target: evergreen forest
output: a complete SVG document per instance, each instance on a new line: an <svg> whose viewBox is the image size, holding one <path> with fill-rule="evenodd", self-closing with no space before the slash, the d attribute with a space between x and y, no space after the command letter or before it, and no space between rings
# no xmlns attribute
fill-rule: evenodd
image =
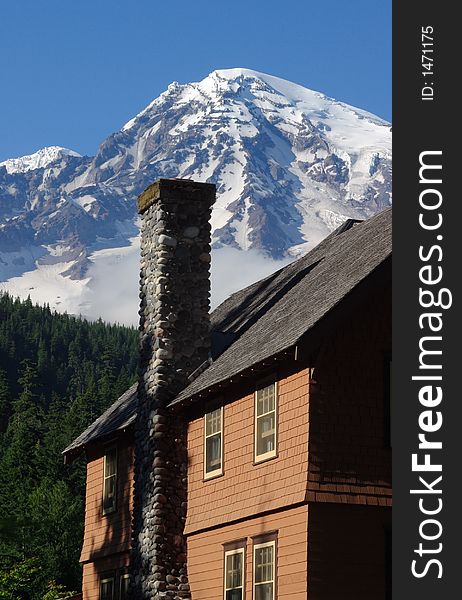
<svg viewBox="0 0 462 600"><path fill-rule="evenodd" d="M100 321L92 322L35 305L29 300L21 301L3 293L0 297L0 598L10 600L54 600L81 589L81 571L79 560L83 530L85 480L85 462L82 458L69 465L64 464L62 450L133 383L136 377L138 349L138 336L135 329Z"/></svg>

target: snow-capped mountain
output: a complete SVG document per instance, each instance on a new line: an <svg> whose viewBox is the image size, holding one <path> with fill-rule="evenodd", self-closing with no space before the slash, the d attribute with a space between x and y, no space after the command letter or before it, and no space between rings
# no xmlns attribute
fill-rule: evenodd
<svg viewBox="0 0 462 600"><path fill-rule="evenodd" d="M81 155L74 151L69 149L57 146L52 146L43 148L32 154L0 162L0 167L4 166L9 174L28 171L46 167L51 163L65 156L76 156L80 157Z"/></svg>
<svg viewBox="0 0 462 600"><path fill-rule="evenodd" d="M282 79L244 69L216 70L200 82L187 84L172 83L165 92L101 144L94 157L82 157L75 152L58 147L46 148L33 155L0 163L0 278L5 289L58 305L74 312L90 312L91 299L82 300L87 290L98 285L97 265L113 261L113 269L120 269L127 256L136 253L137 226L135 197L157 177L179 177L217 183L218 198L212 214L213 247L255 252L274 260L287 260L308 250L348 217L365 218L391 204L391 125L371 114Z"/></svg>

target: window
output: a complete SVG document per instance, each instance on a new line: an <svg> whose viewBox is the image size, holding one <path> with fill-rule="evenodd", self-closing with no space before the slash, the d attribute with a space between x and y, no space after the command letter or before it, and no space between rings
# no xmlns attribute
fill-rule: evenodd
<svg viewBox="0 0 462 600"><path fill-rule="evenodd" d="M254 545L254 592L253 596L255 600L275 600L275 561L276 541L268 542Z"/></svg>
<svg viewBox="0 0 462 600"><path fill-rule="evenodd" d="M245 580L244 573L244 548L240 548L225 552L224 587L224 600L243 600L244 596L244 584Z"/></svg>
<svg viewBox="0 0 462 600"><path fill-rule="evenodd" d="M100 591L99 600L126 600L128 596L128 591L129 579L128 568L123 568L120 570L111 572L103 573L100 580Z"/></svg>
<svg viewBox="0 0 462 600"><path fill-rule="evenodd" d="M103 494L103 514L107 514L116 510L117 472L117 447L112 447L106 451L104 458L104 471Z"/></svg>
<svg viewBox="0 0 462 600"><path fill-rule="evenodd" d="M102 577L100 584L100 600L114 600L114 587L115 579L114 574L109 574Z"/></svg>
<svg viewBox="0 0 462 600"><path fill-rule="evenodd" d="M255 395L255 462L259 462L276 456L277 452L276 446L277 442L277 388L276 383L272 383L256 390Z"/></svg>
<svg viewBox="0 0 462 600"><path fill-rule="evenodd" d="M127 572L123 572L120 574L119 587L119 600L124 600L128 597L129 575Z"/></svg>
<svg viewBox="0 0 462 600"><path fill-rule="evenodd" d="M205 433L204 448L204 475L205 479L223 474L222 463L223 444L222 442L223 406L209 413L205 414L205 420L204 429Z"/></svg>

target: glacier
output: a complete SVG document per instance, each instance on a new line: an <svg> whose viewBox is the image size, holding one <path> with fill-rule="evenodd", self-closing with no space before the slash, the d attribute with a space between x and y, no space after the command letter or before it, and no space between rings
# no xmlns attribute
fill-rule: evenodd
<svg viewBox="0 0 462 600"><path fill-rule="evenodd" d="M216 70L199 82L182 84L174 82L142 111L100 144L95 156L82 156L74 151L57 146L45 148L32 155L0 162L0 289L76 314L132 322L137 316L132 311L137 299L137 273L136 262L139 226L136 211L136 196L158 177L176 177L216 183L217 201L212 212L213 258L224 269L230 255L234 265L254 264L254 281L308 251L347 218L365 219L391 205L391 125L377 116L291 82L248 69ZM242 269L233 268L233 283L224 290L222 278L215 276L213 304L252 280L252 273L238 278ZM114 312L100 297L111 286L120 309Z"/></svg>

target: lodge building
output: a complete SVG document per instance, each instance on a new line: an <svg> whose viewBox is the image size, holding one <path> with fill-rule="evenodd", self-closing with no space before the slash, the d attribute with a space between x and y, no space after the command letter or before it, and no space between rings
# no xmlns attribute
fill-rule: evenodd
<svg viewBox="0 0 462 600"><path fill-rule="evenodd" d="M140 197L139 208L143 218L142 241L140 379L64 451L67 462L84 453L87 461L85 528L81 557L83 568L83 600L190 598L197 600L383 600L390 598L391 488L390 400L391 346L391 208L364 222L348 220L306 255L268 277L232 295L212 312L205 328L204 321L208 308L210 233L207 227L215 192L213 186L181 180L160 180Z"/></svg>

